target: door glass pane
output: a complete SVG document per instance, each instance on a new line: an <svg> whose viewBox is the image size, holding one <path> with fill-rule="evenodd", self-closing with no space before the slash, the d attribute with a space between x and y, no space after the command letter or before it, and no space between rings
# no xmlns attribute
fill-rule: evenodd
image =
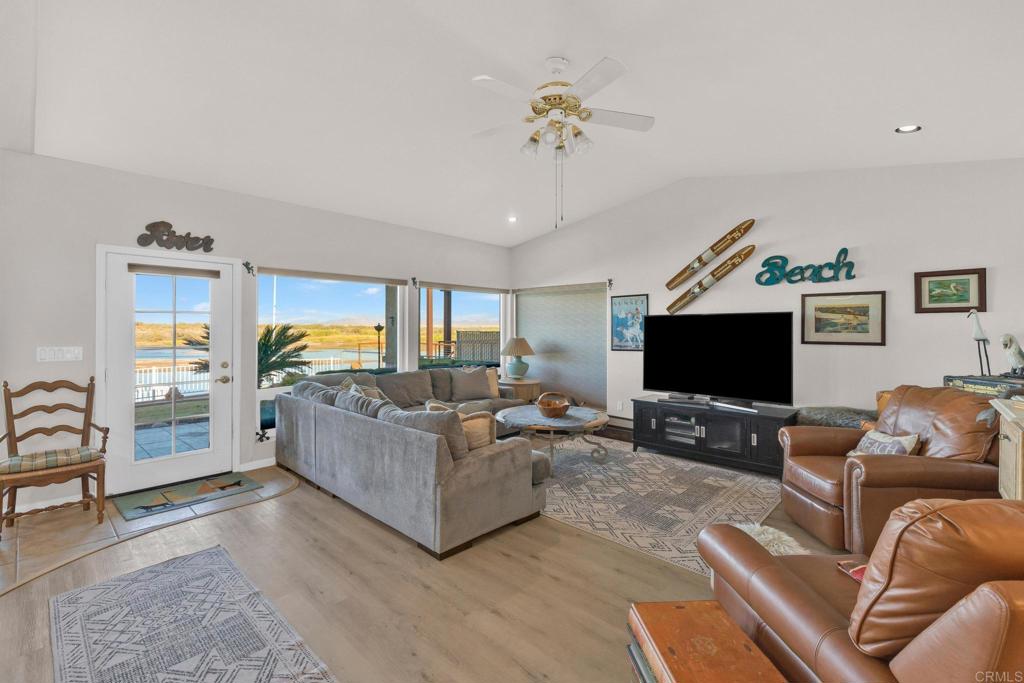
<svg viewBox="0 0 1024 683"><path fill-rule="evenodd" d="M135 460L144 460L210 448L210 373L209 304L211 288L208 279L170 275L155 275L135 274Z"/></svg>
<svg viewBox="0 0 1024 683"><path fill-rule="evenodd" d="M175 427L175 451L179 453L210 448L210 422L209 415L176 419Z"/></svg>
<svg viewBox="0 0 1024 683"><path fill-rule="evenodd" d="M173 288L172 277L167 275L136 274L135 307L137 311L159 311L168 312L173 309Z"/></svg>
<svg viewBox="0 0 1024 683"><path fill-rule="evenodd" d="M175 276L175 310L182 312L210 312L210 280L206 278Z"/></svg>

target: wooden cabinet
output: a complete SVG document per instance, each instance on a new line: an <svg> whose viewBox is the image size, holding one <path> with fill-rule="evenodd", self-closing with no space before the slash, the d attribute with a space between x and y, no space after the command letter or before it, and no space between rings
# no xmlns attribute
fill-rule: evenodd
<svg viewBox="0 0 1024 683"><path fill-rule="evenodd" d="M778 442L778 432L783 426L795 423L796 409L785 407L759 407L756 414L720 408L662 402L653 396L634 399L633 439L634 451L641 445L662 452L730 466L781 475L782 467L782 449Z"/></svg>
<svg viewBox="0 0 1024 683"><path fill-rule="evenodd" d="M1005 499L1024 500L1024 406L1017 402L996 399L991 402L1000 414L999 447L999 475L998 486L1000 495Z"/></svg>

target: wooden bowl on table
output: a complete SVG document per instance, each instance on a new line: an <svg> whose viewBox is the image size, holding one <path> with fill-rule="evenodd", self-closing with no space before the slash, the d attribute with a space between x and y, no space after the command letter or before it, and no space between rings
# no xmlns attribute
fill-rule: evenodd
<svg viewBox="0 0 1024 683"><path fill-rule="evenodd" d="M549 418L559 418L565 415L570 406L570 402L567 396L558 392L544 392L537 400L536 404L542 416Z"/></svg>

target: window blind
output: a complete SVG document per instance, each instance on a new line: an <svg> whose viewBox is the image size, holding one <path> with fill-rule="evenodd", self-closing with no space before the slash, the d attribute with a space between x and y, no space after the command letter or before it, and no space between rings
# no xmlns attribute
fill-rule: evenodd
<svg viewBox="0 0 1024 683"><path fill-rule="evenodd" d="M258 267L259 274L327 280L393 285L399 286L408 284L406 279L332 273L290 269L263 267Z"/></svg>

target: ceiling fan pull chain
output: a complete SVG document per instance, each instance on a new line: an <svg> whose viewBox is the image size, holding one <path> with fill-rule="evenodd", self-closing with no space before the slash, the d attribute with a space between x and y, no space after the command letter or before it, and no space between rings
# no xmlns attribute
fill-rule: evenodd
<svg viewBox="0 0 1024 683"><path fill-rule="evenodd" d="M560 197L560 222L564 223L564 150L562 153L563 158L560 164L560 191L559 189Z"/></svg>

